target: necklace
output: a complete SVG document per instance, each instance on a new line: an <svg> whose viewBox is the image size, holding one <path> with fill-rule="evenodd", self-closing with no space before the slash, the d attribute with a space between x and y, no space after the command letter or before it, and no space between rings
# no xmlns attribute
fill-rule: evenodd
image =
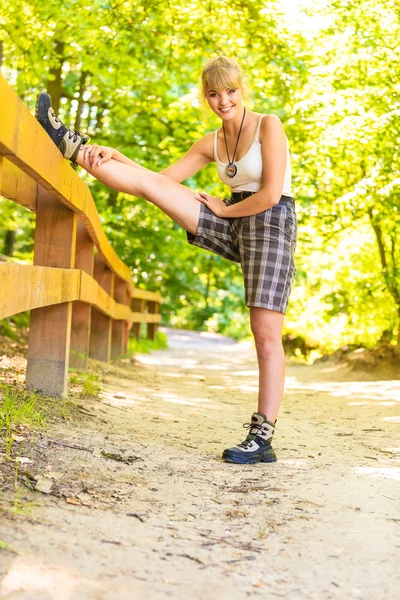
<svg viewBox="0 0 400 600"><path fill-rule="evenodd" d="M235 149L233 154L232 161L230 160L229 155L227 142L225 132L224 125L221 127L223 127L224 139L225 139L226 151L228 159L228 164L225 170L227 176L231 178L232 178L236 175L237 171L237 167L234 163L234 161L239 140L246 112L246 110L244 107L244 111L242 120L238 136L236 143Z"/></svg>

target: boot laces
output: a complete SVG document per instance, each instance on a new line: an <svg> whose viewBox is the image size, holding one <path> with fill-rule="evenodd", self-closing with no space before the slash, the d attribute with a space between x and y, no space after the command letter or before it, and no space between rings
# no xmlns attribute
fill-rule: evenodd
<svg viewBox="0 0 400 600"><path fill-rule="evenodd" d="M261 433L263 430L262 424L248 423L244 423L243 426L245 429L249 429L249 433L247 439L237 445L244 448L247 448L259 433ZM256 430L256 433L251 433L252 428Z"/></svg>
<svg viewBox="0 0 400 600"><path fill-rule="evenodd" d="M68 130L69 134L69 138L70 140L73 136L73 141L76 142L80 136L80 135L79 131L75 130Z"/></svg>
<svg viewBox="0 0 400 600"><path fill-rule="evenodd" d="M67 130L68 134L68 139L72 139L73 137L73 142L75 143L80 135L79 131L77 130L73 130L69 129ZM52 110L52 113L51 113L54 119L57 123L61 123L63 125L62 121L55 115L54 110Z"/></svg>

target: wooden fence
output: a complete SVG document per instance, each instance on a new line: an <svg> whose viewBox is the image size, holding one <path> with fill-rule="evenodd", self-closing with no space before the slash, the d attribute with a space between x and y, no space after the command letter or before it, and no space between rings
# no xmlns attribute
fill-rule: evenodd
<svg viewBox="0 0 400 600"><path fill-rule="evenodd" d="M0 319L30 310L30 323L26 387L54 396L66 396L68 367L86 368L88 356L104 361L126 354L130 327L138 335L141 322L147 322L148 337L154 339L160 318L159 309L162 297L157 293L134 288L129 269L114 252L102 228L94 200L87 186L61 155L46 133L0 74L0 194L36 213L36 226L34 244L34 265L25 265L8 262L0 264Z"/></svg>

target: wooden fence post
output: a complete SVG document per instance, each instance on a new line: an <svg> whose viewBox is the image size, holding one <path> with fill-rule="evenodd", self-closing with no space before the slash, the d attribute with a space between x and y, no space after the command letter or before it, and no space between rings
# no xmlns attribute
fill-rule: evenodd
<svg viewBox="0 0 400 600"><path fill-rule="evenodd" d="M92 306L87 303L77 301L73 303L72 312L71 340L70 359L70 366L76 368L83 369L87 369L89 352L91 317L91 312ZM81 269L93 277L94 261L94 244L88 233L85 225L81 219L78 218L77 229L75 269Z"/></svg>
<svg viewBox="0 0 400 600"><path fill-rule="evenodd" d="M68 368L72 307L71 301L63 303L36 309L31 311L29 336L26 387L54 396L65 396L67 389ZM75 250L77 217L75 213L69 209L42 187L38 185L37 209L34 254L34 265L67 268L73 268L75 260Z"/></svg>
<svg viewBox="0 0 400 600"><path fill-rule="evenodd" d="M147 335L148 339L154 340L156 339L157 327L157 323L148 323L147 328ZM159 311L159 304L153 301L149 301L148 304L148 312L153 314L157 314Z"/></svg>
<svg viewBox="0 0 400 600"><path fill-rule="evenodd" d="M111 350L112 328L112 319L93 307L92 308L90 344L90 357L99 360L107 362L110 360ZM101 255L97 254L94 260L94 278L105 291L111 296L113 296L114 290L114 273L109 269Z"/></svg>
<svg viewBox="0 0 400 600"><path fill-rule="evenodd" d="M144 301L141 299L137 298L133 298L132 301L131 306L131 310L134 312L144 312ZM132 334L135 338L139 338L141 322L135 322L132 326Z"/></svg>
<svg viewBox="0 0 400 600"><path fill-rule="evenodd" d="M128 345L128 341L129 323L122 320L113 320L112 329L111 358L113 359L127 353ZM114 298L116 302L130 306L130 295L127 282L124 281L116 277L114 287Z"/></svg>

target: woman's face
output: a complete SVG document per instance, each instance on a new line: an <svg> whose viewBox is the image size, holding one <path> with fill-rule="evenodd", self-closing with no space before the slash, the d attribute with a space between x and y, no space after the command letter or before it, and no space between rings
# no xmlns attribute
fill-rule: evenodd
<svg viewBox="0 0 400 600"><path fill-rule="evenodd" d="M233 118L238 114L242 115L243 110L242 97L242 90L240 89L229 88L224 90L215 90L210 87L207 91L207 101L212 111L225 121L231 120Z"/></svg>

